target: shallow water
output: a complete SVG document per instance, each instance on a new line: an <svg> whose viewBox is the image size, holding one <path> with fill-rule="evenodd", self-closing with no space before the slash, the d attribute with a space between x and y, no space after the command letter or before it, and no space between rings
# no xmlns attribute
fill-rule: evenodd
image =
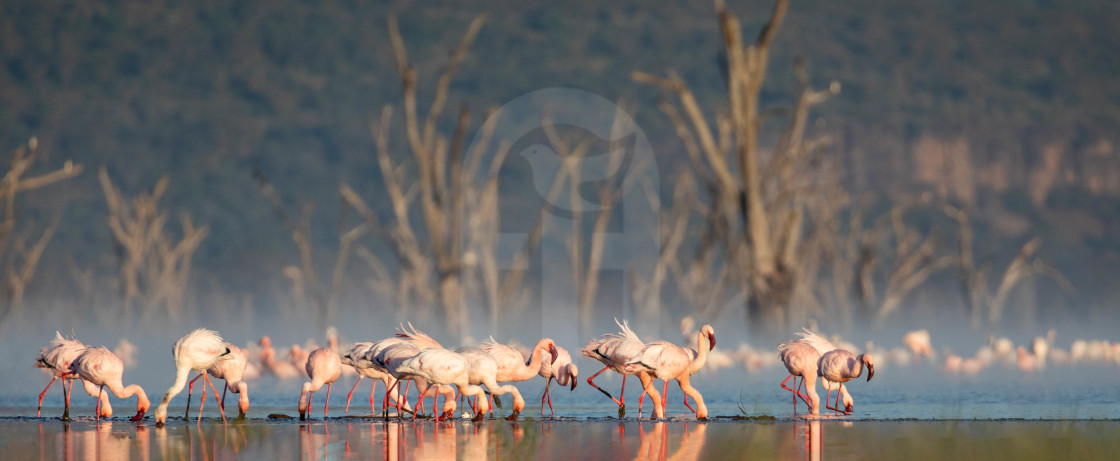
<svg viewBox="0 0 1120 461"><path fill-rule="evenodd" d="M223 424L210 396L201 423L197 423L197 388L190 421L183 421L185 394L175 398L168 414L174 418L163 428L155 428L150 417L136 424L127 420L136 401L112 399L116 417L98 424L92 419L94 399L77 390L72 398L71 422L61 422L62 395L56 384L44 401L43 418L34 418L38 390L0 397L0 448L7 459L374 459L583 459L737 459L746 458L933 459L983 458L1000 459L1110 459L1120 448L1120 368L1113 366L1053 366L1041 372L1023 373L1013 368L992 368L977 376L947 375L933 366L879 367L873 381L851 381L848 387L856 402L853 415L836 415L826 411L815 422L803 419L804 405L794 414L790 394L777 385L786 376L783 369L772 368L753 373L737 370L696 374L692 382L703 394L713 419L706 423L696 422L675 385L669 386L669 421L637 420L637 380L627 380L627 417L618 421L616 405L582 381L576 390L552 386L556 418L541 418L538 411L543 384L538 380L518 384L528 404L519 421L489 420L482 423L384 420L370 416L368 379L355 392L348 417L342 411L353 379L342 379L331 391L329 419L323 419L324 392L315 393L310 422L268 417L274 414L294 416L300 382L263 379L251 383L249 419ZM595 382L615 395L622 382L617 376L603 374ZM509 415L507 399L497 415ZM232 398L226 408L236 413Z"/></svg>
<svg viewBox="0 0 1120 461"><path fill-rule="evenodd" d="M67 423L3 417L0 421L0 444L6 459L261 459L278 460L313 459L377 459L398 460L451 459L709 459L972 459L1110 459L1120 447L1120 421L773 421L651 422L594 420L447 422L401 422L342 418L304 423L253 419L225 424L209 418L199 424L173 420L163 428L120 420L96 422L83 417Z"/></svg>

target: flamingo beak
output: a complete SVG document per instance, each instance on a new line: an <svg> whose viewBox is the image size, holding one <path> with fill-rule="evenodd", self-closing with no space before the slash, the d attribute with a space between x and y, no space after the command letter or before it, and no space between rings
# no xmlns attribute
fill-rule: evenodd
<svg viewBox="0 0 1120 461"><path fill-rule="evenodd" d="M710 342L710 350L714 349L716 345L716 339L713 333L709 333L708 335Z"/></svg>
<svg viewBox="0 0 1120 461"><path fill-rule="evenodd" d="M144 410L139 410L136 415L129 420L134 421L139 421L143 419L145 415L146 411Z"/></svg>
<svg viewBox="0 0 1120 461"><path fill-rule="evenodd" d="M570 391L575 391L573 390L577 387L578 381L578 379L575 379L573 376L573 379L571 379Z"/></svg>
<svg viewBox="0 0 1120 461"><path fill-rule="evenodd" d="M851 413L853 411L853 407L854 408L852 404L848 404L847 406L846 404L846 411L847 413Z"/></svg>
<svg viewBox="0 0 1120 461"><path fill-rule="evenodd" d="M867 381L870 381L874 375L874 365L869 364L868 367L868 374Z"/></svg>
<svg viewBox="0 0 1120 461"><path fill-rule="evenodd" d="M558 357L558 353L556 348L555 345L551 345L550 348L550 353L551 359L550 363L555 363Z"/></svg>

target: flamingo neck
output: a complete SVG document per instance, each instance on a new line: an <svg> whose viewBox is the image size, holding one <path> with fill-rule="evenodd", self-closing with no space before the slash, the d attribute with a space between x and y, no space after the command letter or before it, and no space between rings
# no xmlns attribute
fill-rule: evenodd
<svg viewBox="0 0 1120 461"><path fill-rule="evenodd" d="M530 379L539 373L543 349L546 343L542 339L534 348L531 353L530 361L523 368L519 368L516 374L517 381L522 381Z"/></svg>
<svg viewBox="0 0 1120 461"><path fill-rule="evenodd" d="M697 343L700 349L696 351L696 356L693 361L690 368L690 374L696 373L698 371L705 365L710 347L710 340L706 334L702 331L698 334Z"/></svg>
<svg viewBox="0 0 1120 461"><path fill-rule="evenodd" d="M180 392L186 385L191 371L191 367L183 365L177 366L176 380L164 395L161 400L160 404L157 408L156 415L166 414L166 408L171 399Z"/></svg>
<svg viewBox="0 0 1120 461"><path fill-rule="evenodd" d="M308 402L308 394L315 391L317 389L312 389L312 382L307 382L302 386L301 394L298 405L298 410L301 414L307 412Z"/></svg>

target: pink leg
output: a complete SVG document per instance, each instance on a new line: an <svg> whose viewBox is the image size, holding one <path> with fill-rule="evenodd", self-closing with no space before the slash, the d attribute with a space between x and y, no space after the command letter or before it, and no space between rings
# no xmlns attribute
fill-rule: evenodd
<svg viewBox="0 0 1120 461"><path fill-rule="evenodd" d="M371 411L370 409L372 415L375 409L375 403L374 396L376 388L377 380L371 380L372 382L372 386L369 400Z"/></svg>
<svg viewBox="0 0 1120 461"><path fill-rule="evenodd" d="M661 405L663 414L666 412L667 396L667 384L668 384L667 380L663 380L663 392Z"/></svg>
<svg viewBox="0 0 1120 461"><path fill-rule="evenodd" d="M206 372L203 372L190 381L188 385L188 399L184 417L184 420L187 420L189 417L189 413L190 409L191 399L193 391L193 386L196 381L204 376Z"/></svg>
<svg viewBox="0 0 1120 461"><path fill-rule="evenodd" d="M812 405L810 400L807 394L800 393L800 391L804 386L805 380L803 376L797 388L798 390L798 396L802 398L802 399L810 409Z"/></svg>
<svg viewBox="0 0 1120 461"><path fill-rule="evenodd" d="M348 395L345 407L344 408L344 413L348 413L348 408L353 394L356 389L361 381L363 377L359 374L359 379L355 383ZM371 390L371 411L372 413L372 408L373 394ZM373 385L376 387L376 384Z"/></svg>
<svg viewBox="0 0 1120 461"><path fill-rule="evenodd" d="M609 367L604 367L604 368L586 379L587 383L607 396L613 400L618 406L622 407L624 406L623 402L618 399L614 398L610 393L597 386L593 381L595 377L611 368ZM624 379L625 381L625 374Z"/></svg>
<svg viewBox="0 0 1120 461"><path fill-rule="evenodd" d="M328 383L327 386L328 386L327 395L325 400L324 411L324 419L326 419L328 413L329 403L330 393L332 384Z"/></svg>
<svg viewBox="0 0 1120 461"><path fill-rule="evenodd" d="M99 387L99 391L97 403L95 407L96 419L99 423L100 415L100 407L101 403L100 401L103 390L103 386Z"/></svg>
<svg viewBox="0 0 1120 461"><path fill-rule="evenodd" d="M308 419L310 419L310 411L312 400L312 399L314 392L308 392L308 398L307 409Z"/></svg>
<svg viewBox="0 0 1120 461"><path fill-rule="evenodd" d="M220 400L216 388L213 384L212 380L207 376L204 379L205 383L208 383L214 394L216 400ZM224 415L224 409L220 404L219 408L223 423L227 422L226 421L226 417ZM203 389L203 393L205 396L205 386Z"/></svg>
<svg viewBox="0 0 1120 461"><path fill-rule="evenodd" d="M57 376L52 376L52 379L40 394L39 397L38 407L36 416L39 417L41 416L41 407L43 398L45 394L53 384L57 378ZM65 382L63 385L65 389Z"/></svg>

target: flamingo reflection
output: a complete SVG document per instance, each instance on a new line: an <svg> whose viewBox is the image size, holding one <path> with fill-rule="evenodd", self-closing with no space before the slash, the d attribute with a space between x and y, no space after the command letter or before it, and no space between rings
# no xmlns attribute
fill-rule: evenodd
<svg viewBox="0 0 1120 461"><path fill-rule="evenodd" d="M656 460L660 461L669 460L695 460L702 459L701 455L704 447L707 424L702 423L694 425L685 424L676 449L670 455L669 450L669 424L662 422L658 422L653 425L653 430L646 432L642 424L639 424L639 448L634 458L636 460Z"/></svg>

